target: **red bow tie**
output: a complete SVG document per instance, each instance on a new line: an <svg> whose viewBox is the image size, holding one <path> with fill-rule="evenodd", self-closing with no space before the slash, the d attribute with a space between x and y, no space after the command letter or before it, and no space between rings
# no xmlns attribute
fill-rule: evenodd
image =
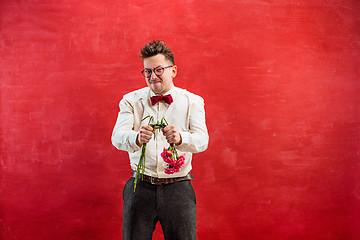
<svg viewBox="0 0 360 240"><path fill-rule="evenodd" d="M168 95L155 96L151 97L152 106L153 105L154 105L158 102L162 100L166 103L170 105L173 101L172 97L169 93Z"/></svg>

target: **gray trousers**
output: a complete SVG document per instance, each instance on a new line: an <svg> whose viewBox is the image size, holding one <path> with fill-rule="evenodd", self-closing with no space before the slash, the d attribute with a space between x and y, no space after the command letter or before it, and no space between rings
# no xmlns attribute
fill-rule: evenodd
<svg viewBox="0 0 360 240"><path fill-rule="evenodd" d="M123 191L123 197L124 201L123 208L123 240L151 240L157 223L159 220L166 240L196 240L196 200L195 193L190 181L184 181L163 185L154 185L148 182L138 180L136 190L134 193L134 178L130 178L126 184Z"/></svg>

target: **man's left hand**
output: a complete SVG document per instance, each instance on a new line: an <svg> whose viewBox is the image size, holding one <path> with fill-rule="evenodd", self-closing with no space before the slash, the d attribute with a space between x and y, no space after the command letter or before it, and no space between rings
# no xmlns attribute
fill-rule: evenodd
<svg viewBox="0 0 360 240"><path fill-rule="evenodd" d="M171 125L169 126L167 126L164 128L162 130L163 133L166 138L166 139L169 144L174 143L177 145L180 145L182 141L182 139L180 133L176 130L175 126Z"/></svg>

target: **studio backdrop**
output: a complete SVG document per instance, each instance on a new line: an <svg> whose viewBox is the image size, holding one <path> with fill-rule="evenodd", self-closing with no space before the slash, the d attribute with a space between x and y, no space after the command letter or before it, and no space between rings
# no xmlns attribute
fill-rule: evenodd
<svg viewBox="0 0 360 240"><path fill-rule="evenodd" d="M210 139L208 151L194 155L192 172L195 176L194 186L197 197L197 232L199 240L224 240L228 239L251 240L360 240L360 60L360 2L356 0L175 0L171 1L115 0L1 0L0 8L0 238L6 240L119 240L122 232L122 189L131 174L127 152L119 151L112 146L110 139L119 109L118 104L124 94L147 85L140 72L143 68L139 53L144 44L154 39L164 40L174 53L178 72L174 84L201 96L205 99L206 118ZM154 234L154 239L163 239L160 224Z"/></svg>

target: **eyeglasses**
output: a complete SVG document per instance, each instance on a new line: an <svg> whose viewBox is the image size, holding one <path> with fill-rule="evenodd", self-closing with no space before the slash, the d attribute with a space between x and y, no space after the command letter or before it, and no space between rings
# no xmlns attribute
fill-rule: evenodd
<svg viewBox="0 0 360 240"><path fill-rule="evenodd" d="M153 71L155 75L159 77L160 76L164 73L164 69L171 67L173 67L172 65L170 66L162 67L160 66L153 69L151 69L147 68L142 71L141 70L142 75L146 78L150 78L152 74Z"/></svg>

